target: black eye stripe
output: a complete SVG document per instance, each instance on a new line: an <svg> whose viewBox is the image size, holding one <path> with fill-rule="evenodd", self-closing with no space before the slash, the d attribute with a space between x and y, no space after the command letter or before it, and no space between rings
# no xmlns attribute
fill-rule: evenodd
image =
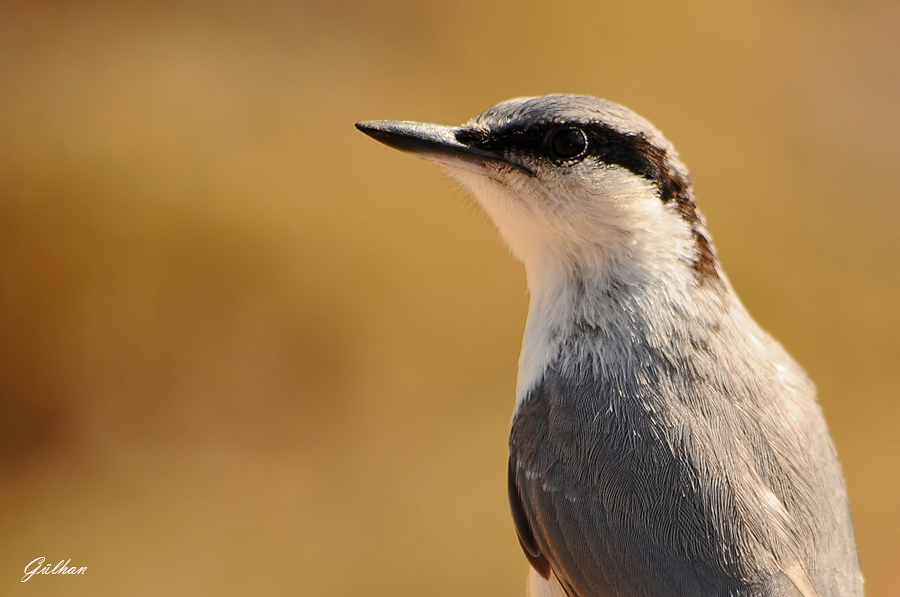
<svg viewBox="0 0 900 597"><path fill-rule="evenodd" d="M479 139L479 144L493 151L511 151L549 160L556 165L570 165L576 161L594 158L601 163L619 166L655 182L659 188L662 201L668 202L689 186L689 182L666 164L666 150L654 145L641 133L635 134L623 133L601 123L551 122L534 124L526 127L511 125L488 132L483 130L484 136ZM553 154L548 141L560 131L580 130L586 138L586 150L575 159Z"/></svg>

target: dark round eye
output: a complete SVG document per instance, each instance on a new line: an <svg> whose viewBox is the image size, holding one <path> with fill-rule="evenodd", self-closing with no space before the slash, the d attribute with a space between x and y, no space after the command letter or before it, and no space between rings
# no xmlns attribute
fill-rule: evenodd
<svg viewBox="0 0 900 597"><path fill-rule="evenodd" d="M587 148L587 139L583 131L577 128L564 128L551 133L547 141L547 146L552 157L561 161L569 161L579 157L584 154Z"/></svg>

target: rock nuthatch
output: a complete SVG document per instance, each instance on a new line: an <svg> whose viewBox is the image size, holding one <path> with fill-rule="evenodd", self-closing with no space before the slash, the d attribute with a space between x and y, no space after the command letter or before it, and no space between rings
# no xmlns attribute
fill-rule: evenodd
<svg viewBox="0 0 900 597"><path fill-rule="evenodd" d="M356 127L378 141L439 163L472 191L526 271L530 297L509 446L509 497L519 541L531 566L528 592L533 597L860 596L863 587L843 477L812 382L782 347L760 328L743 306L721 268L704 219L696 207L688 172L672 145L649 122L620 105L588 96L553 95L504 101L461 127L394 121L360 122Z"/></svg>

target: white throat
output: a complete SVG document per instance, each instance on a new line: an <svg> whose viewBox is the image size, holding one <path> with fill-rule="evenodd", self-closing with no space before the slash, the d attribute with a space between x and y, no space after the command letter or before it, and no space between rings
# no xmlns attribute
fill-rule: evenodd
<svg viewBox="0 0 900 597"><path fill-rule="evenodd" d="M517 406L541 378L546 370L560 355L561 342L570 335L576 322L585 322L596 328L609 329L611 337L628 336L626 328L636 324L633 313L622 312L621 304L615 305L606 299L606 291L612 285L632 290L634 304L641 313L667 313L660 303L690 303L683 296L695 282L691 268L697 251L689 226L671 204L663 204L651 182L620 168L611 168L599 179L601 183L591 188L558 189L559 193L578 193L580 201L573 201L572 196L548 197L523 184L513 189L499 181L471 171L453 168L450 173L471 190L494 222L513 253L525 266L530 297L530 304L520 357L517 384ZM655 308L639 308L652 302ZM619 351L624 347L616 346L610 350ZM602 346L595 350L606 352Z"/></svg>

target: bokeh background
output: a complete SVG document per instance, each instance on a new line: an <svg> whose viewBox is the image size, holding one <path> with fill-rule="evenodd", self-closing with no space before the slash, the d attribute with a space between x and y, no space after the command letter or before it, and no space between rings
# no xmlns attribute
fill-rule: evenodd
<svg viewBox="0 0 900 597"><path fill-rule="evenodd" d="M900 404L900 290L897 180L900 160L900 3L889 1L516 2L389 0L271 2L195 1L0 2L0 595L522 595L526 568L505 503L506 437L527 298L523 273L471 200L434 166L381 146L352 129L356 120L388 118L459 124L504 98L555 92L589 92L629 105L666 131L688 164L726 269L751 312L784 343L815 379L845 467L869 596L895 596L900 578ZM25 565L38 556L88 567L85 577L46 576L19 583Z"/></svg>

